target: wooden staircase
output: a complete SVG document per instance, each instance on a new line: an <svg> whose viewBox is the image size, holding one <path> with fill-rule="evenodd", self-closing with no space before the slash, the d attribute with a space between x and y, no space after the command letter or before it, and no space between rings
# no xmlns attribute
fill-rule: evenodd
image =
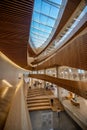
<svg viewBox="0 0 87 130"><path fill-rule="evenodd" d="M51 109L50 101L50 97L53 96L53 92L52 94L51 90L46 90L43 88L37 88L33 89L28 89L27 96L27 106L29 111L38 110L42 110Z"/></svg>

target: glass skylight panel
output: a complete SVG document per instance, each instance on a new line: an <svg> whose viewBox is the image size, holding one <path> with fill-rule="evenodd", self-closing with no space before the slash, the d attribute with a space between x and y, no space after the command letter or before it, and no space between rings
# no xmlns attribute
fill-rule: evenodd
<svg viewBox="0 0 87 130"><path fill-rule="evenodd" d="M44 38L35 36L36 35L33 35L31 36L37 40L44 41Z"/></svg>
<svg viewBox="0 0 87 130"><path fill-rule="evenodd" d="M39 13L41 10L41 1L43 0L39 0L39 3L38 0L35 0L34 7L34 11L38 11Z"/></svg>
<svg viewBox="0 0 87 130"><path fill-rule="evenodd" d="M41 30L44 30L45 26L46 25L40 24L39 27Z"/></svg>
<svg viewBox="0 0 87 130"><path fill-rule="evenodd" d="M35 21L39 22L39 20L40 14L35 12L33 14L33 20L35 20Z"/></svg>
<svg viewBox="0 0 87 130"><path fill-rule="evenodd" d="M49 16L50 9L50 5L47 3L43 1L42 2L42 6L41 11L44 15L45 14Z"/></svg>
<svg viewBox="0 0 87 130"><path fill-rule="evenodd" d="M39 23L33 21L33 26L39 28Z"/></svg>
<svg viewBox="0 0 87 130"><path fill-rule="evenodd" d="M41 44L45 44L47 40L48 40L51 35L52 38L51 34L55 27L55 23L58 18L59 9L62 2L62 0L38 0L40 1L36 0L34 2L34 7L32 19L30 31L30 37L31 41L30 39L31 45L33 41L33 46L34 44L37 49L39 47L43 45Z"/></svg>
<svg viewBox="0 0 87 130"><path fill-rule="evenodd" d="M46 29L49 34L52 30L52 27L45 26L45 31Z"/></svg>
<svg viewBox="0 0 87 130"><path fill-rule="evenodd" d="M43 37L44 37L46 40L48 36L47 35L43 35L43 33L41 34L42 33L39 34L35 32L31 31L31 35L32 34Z"/></svg>
<svg viewBox="0 0 87 130"><path fill-rule="evenodd" d="M48 18L47 25L51 27L54 27L55 22L56 21L50 18Z"/></svg>
<svg viewBox="0 0 87 130"><path fill-rule="evenodd" d="M31 27L31 31L38 33L38 30L34 28Z"/></svg>
<svg viewBox="0 0 87 130"><path fill-rule="evenodd" d="M46 36L46 35L49 36L49 33L45 31L39 30L38 29L38 33L41 33Z"/></svg>
<svg viewBox="0 0 87 130"><path fill-rule="evenodd" d="M46 25L47 19L47 17L43 15L40 15L40 22Z"/></svg>
<svg viewBox="0 0 87 130"><path fill-rule="evenodd" d="M62 0L48 0L50 1L56 4L62 5L61 4Z"/></svg>
<svg viewBox="0 0 87 130"><path fill-rule="evenodd" d="M57 18L57 16L59 12L59 8L52 6L51 7L49 16L52 16L53 18Z"/></svg>
<svg viewBox="0 0 87 130"><path fill-rule="evenodd" d="M36 43L40 44L41 42L43 45L43 41L39 41L35 39L34 38L33 42ZM36 46L37 46L37 45L36 44ZM39 45L38 44L38 46L39 46Z"/></svg>

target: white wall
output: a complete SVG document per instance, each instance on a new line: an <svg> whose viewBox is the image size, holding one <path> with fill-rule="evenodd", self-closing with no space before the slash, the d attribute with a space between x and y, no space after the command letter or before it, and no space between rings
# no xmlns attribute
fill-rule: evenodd
<svg viewBox="0 0 87 130"><path fill-rule="evenodd" d="M2 80L5 79L6 80L11 84L15 86L18 82L18 79L19 73L23 73L27 71L22 70L21 68L17 68L17 67L10 63L8 62L10 61L8 61L4 58L3 57L0 52L0 87L2 84Z"/></svg>

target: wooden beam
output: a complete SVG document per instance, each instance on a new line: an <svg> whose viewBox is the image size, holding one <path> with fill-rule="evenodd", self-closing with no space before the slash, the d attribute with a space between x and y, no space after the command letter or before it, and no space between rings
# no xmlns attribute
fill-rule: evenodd
<svg viewBox="0 0 87 130"><path fill-rule="evenodd" d="M42 74L29 74L29 78L30 77L43 80L53 83L63 88L75 93L80 96L86 99L87 99L87 81L76 81L64 79L62 79L50 76Z"/></svg>

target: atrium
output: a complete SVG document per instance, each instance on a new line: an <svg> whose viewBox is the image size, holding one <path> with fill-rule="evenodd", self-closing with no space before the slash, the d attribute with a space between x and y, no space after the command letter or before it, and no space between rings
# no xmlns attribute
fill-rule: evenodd
<svg viewBox="0 0 87 130"><path fill-rule="evenodd" d="M87 39L87 0L19 0L2 0L0 3L0 67L0 130L66 130L87 130Z"/></svg>

